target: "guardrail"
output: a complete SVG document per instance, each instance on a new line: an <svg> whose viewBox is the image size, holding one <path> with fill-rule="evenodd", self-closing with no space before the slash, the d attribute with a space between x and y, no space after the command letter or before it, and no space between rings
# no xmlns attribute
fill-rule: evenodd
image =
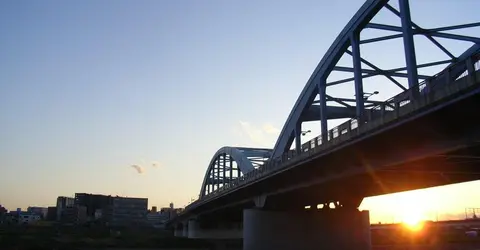
<svg viewBox="0 0 480 250"><path fill-rule="evenodd" d="M370 131L388 123L391 123L426 106L440 101L445 98L474 85L478 81L480 81L479 67L480 53L476 53L465 60L455 63L439 73L411 88L365 111L363 119L363 123L360 126L357 119L351 119L340 125L328 131L327 139L324 144L322 141L322 134L301 145L300 155L293 150L287 152L280 157L275 159L269 159L263 166L256 169L239 177L232 182L228 183L188 205L185 210L192 208L209 201L228 191L232 191L246 184L270 174L283 169L299 161L304 160L325 150L331 147L365 134ZM451 70L457 67L462 67L466 69L463 74L454 79L450 75Z"/></svg>

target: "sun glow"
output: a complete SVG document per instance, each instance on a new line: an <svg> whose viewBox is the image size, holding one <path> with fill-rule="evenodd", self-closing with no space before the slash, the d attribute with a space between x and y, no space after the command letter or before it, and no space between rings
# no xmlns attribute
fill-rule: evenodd
<svg viewBox="0 0 480 250"><path fill-rule="evenodd" d="M413 210L408 210L404 211L403 216L403 224L409 229L413 231L418 231L422 229L423 227L424 215L418 210L419 209L415 210L411 209Z"/></svg>
<svg viewBox="0 0 480 250"><path fill-rule="evenodd" d="M418 231L422 229L423 227L423 221L421 220L413 219L411 220L407 220L402 223L406 226L406 227L412 231Z"/></svg>

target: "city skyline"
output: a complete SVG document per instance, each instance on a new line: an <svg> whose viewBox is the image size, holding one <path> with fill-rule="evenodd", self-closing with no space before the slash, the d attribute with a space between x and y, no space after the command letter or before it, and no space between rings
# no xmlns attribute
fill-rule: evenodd
<svg viewBox="0 0 480 250"><path fill-rule="evenodd" d="M362 210L371 210L371 223L396 223L405 221L408 216L414 215L419 216L418 220L429 220L434 221L462 219L467 217L471 218L474 214L466 214L467 209L478 208L478 201L471 203L475 206L471 206L461 207L461 196L455 200L442 198L446 196L451 196L451 194L458 193L466 189L478 187L479 181L474 181L465 183L449 185L418 190L397 193L365 198L359 209ZM19 208L25 210L29 207L43 207L54 206L56 202L40 204L30 204L26 207L21 207L9 208L0 202L0 205L2 205L10 211L14 211ZM135 198L146 198L149 200L148 205L149 210L153 206L159 208L169 207L171 202L164 204L152 204L149 197L118 196L120 197ZM182 208L193 200L193 196L188 203L174 207L178 208ZM100 193L91 193L96 195L117 196L115 195ZM404 213L399 213L394 210L400 206ZM378 200L383 200L383 204L379 208ZM72 198L76 195L63 196ZM423 201L423 206L416 206Z"/></svg>
<svg viewBox="0 0 480 250"><path fill-rule="evenodd" d="M317 1L288 1L280 3L267 0L237 2L211 1L200 3L193 1L178 3L167 1L142 1L136 4L125 1L108 2L84 1L80 4L58 1L36 2L9 1L0 3L0 29L5 36L0 37L0 100L2 129L0 133L0 203L10 210L31 205L45 206L60 196L68 196L76 192L95 193L147 198L160 208L171 202L181 207L198 195L208 162L218 148L228 146L272 147L299 93L318 62L341 30L364 1L322 4ZM429 214L437 210L453 214L461 213L465 207L480 207L479 181L459 185L366 199L360 208L372 210L372 221L402 216L402 211L417 209ZM457 6L452 2L412 2L412 18L423 27L436 27L474 21L479 4L471 0L462 5L462 16L451 17L450 11ZM396 65L389 58L404 51L390 51L388 45L365 49L387 65ZM367 92L379 91L373 98L385 99L399 92L394 86L364 86ZM440 54L426 45L416 56L419 61ZM313 131L304 137L308 140L319 134L319 123L308 123L306 129ZM465 49L463 44L446 44L457 54ZM386 23L399 21L393 16L379 15ZM338 93L349 95L347 89L337 89ZM342 121L331 121L330 128Z"/></svg>

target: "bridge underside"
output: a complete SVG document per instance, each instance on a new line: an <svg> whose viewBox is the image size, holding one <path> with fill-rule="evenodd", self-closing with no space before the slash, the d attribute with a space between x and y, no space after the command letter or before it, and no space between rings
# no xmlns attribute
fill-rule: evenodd
<svg viewBox="0 0 480 250"><path fill-rule="evenodd" d="M480 99L477 95L467 100L461 101L452 106L415 121L393 129L386 133L380 133L375 137L360 142L353 146L348 146L327 156L316 160L302 166L303 170L295 169L286 172L275 180L271 180L278 188L287 177L291 183L295 183L295 179L303 182L306 187L297 187L290 191L294 187L283 187L285 192L280 192L270 197L273 203L293 201L298 201L298 206L313 205L336 200L335 197L366 197L470 181L480 180L480 130L475 122L464 122L480 120L480 113L475 110L480 104ZM445 117L457 117L457 120L446 120ZM321 163L328 162L328 167ZM271 184L265 183L265 187Z"/></svg>

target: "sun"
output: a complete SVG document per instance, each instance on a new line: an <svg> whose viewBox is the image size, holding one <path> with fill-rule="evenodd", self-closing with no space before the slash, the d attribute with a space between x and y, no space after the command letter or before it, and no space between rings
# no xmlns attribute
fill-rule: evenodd
<svg viewBox="0 0 480 250"><path fill-rule="evenodd" d="M407 211L409 212L405 212L403 218L403 224L409 229L413 231L418 231L422 229L423 227L423 218L422 214L416 211Z"/></svg>

